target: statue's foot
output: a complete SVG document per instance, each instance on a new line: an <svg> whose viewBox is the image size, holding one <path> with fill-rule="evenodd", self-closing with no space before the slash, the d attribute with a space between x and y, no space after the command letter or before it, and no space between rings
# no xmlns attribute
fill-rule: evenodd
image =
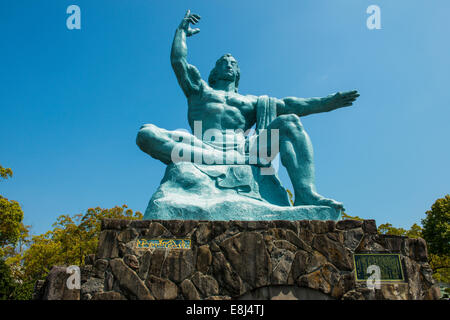
<svg viewBox="0 0 450 320"><path fill-rule="evenodd" d="M302 192L301 196L299 196L296 192L294 206L307 205L326 206L334 208L337 210L342 210L343 212L344 208L343 203L337 201L329 198L326 198L322 196L315 192L307 192L309 193Z"/></svg>

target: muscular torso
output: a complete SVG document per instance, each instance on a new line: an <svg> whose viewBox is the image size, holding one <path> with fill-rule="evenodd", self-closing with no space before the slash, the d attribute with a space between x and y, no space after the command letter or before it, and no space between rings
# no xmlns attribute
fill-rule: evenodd
<svg viewBox="0 0 450 320"><path fill-rule="evenodd" d="M194 121L201 121L203 133L209 129L216 129L222 131L229 129L234 130L239 129L246 131L252 127L256 120L255 105L257 100L257 96L244 96L234 92L228 92L220 90L215 90L205 83L197 94L191 95L188 99L188 118L192 131L194 128Z"/></svg>

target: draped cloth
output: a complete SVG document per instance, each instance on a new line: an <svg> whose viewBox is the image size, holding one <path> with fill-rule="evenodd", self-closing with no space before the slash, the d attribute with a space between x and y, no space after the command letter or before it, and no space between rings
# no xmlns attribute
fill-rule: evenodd
<svg viewBox="0 0 450 320"><path fill-rule="evenodd" d="M256 112L257 117L256 124L256 135L263 129L267 129L269 125L277 116L276 103L275 99L265 95L259 97L257 101Z"/></svg>

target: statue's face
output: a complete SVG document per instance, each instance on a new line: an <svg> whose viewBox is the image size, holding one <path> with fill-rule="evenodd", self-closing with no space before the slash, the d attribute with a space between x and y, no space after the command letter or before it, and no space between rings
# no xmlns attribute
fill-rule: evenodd
<svg viewBox="0 0 450 320"><path fill-rule="evenodd" d="M231 56L224 56L218 61L216 65L217 79L220 80L224 80L235 81L238 70L238 68L237 61Z"/></svg>

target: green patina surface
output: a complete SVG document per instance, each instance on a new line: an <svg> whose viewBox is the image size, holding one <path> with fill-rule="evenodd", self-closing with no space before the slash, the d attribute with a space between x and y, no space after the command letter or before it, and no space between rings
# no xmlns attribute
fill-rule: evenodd
<svg viewBox="0 0 450 320"><path fill-rule="evenodd" d="M192 133L184 131L170 131L148 123L140 128L136 141L141 150L168 165L165 175L158 190L153 194L143 219L222 220L339 220L344 204L319 194L316 190L312 143L300 119L307 115L326 112L352 105L359 95L356 91L340 92L319 98L304 98L290 97L280 98L239 94L238 89L241 73L236 59L230 54L225 54L218 59L207 80L203 80L198 69L187 61L187 38L196 34L201 30L189 27L199 22L201 17L188 11L175 32L171 53L171 63L179 84L187 99L188 109L188 120ZM292 207L274 169L273 163L277 154L290 177L295 195ZM254 134L250 134L251 128L255 128ZM186 162L192 165L179 165Z"/></svg>

